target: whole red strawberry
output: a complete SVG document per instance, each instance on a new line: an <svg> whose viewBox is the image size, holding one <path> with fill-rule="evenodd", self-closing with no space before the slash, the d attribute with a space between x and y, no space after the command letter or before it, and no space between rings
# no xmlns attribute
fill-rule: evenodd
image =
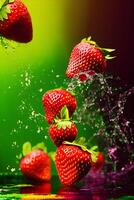
<svg viewBox="0 0 134 200"><path fill-rule="evenodd" d="M57 147L58 147L65 141L73 142L75 139L77 135L77 133L78 131L76 126L74 122L62 120L63 121L60 121L56 124L52 124L49 129L49 134L52 140Z"/></svg>
<svg viewBox="0 0 134 200"><path fill-rule="evenodd" d="M20 162L20 167L21 171L26 177L36 181L49 181L51 177L51 162L50 158L47 153L46 154L43 150L34 148L34 150L30 150L30 152L25 155ZM24 144L24 146L28 146L27 148L29 149L29 144L28 142Z"/></svg>
<svg viewBox="0 0 134 200"><path fill-rule="evenodd" d="M29 178L39 181L49 181L50 179L50 159L46 153L45 153L41 150L36 150L32 151L21 160L20 165L21 170L24 175Z"/></svg>
<svg viewBox="0 0 134 200"><path fill-rule="evenodd" d="M68 106L67 107L69 111L69 117L71 117L74 112L76 108L76 100L74 95L66 90L60 89L53 89L55 90L51 90L45 93L42 100L43 102L44 109L46 114L46 119L49 124L50 124L55 121L54 120L54 119L57 115L60 119L61 117L61 110L64 106Z"/></svg>
<svg viewBox="0 0 134 200"><path fill-rule="evenodd" d="M63 144L57 149L55 160L56 166L60 180L63 185L67 185L69 186L74 184L80 180L87 174L90 169L91 165L90 160L91 162L91 154L88 152L84 150L79 147L74 145Z"/></svg>
<svg viewBox="0 0 134 200"><path fill-rule="evenodd" d="M87 39L83 39L80 43L75 46L71 54L68 67L67 66L66 74L68 78L71 78L76 77L82 72L87 72L87 74L89 74L91 69L97 73L100 73L105 71L107 67L106 63L106 59L109 59L114 58L109 56L109 52L115 51L112 49L104 49L99 48L95 42L90 40L92 39L90 38Z"/></svg>
<svg viewBox="0 0 134 200"><path fill-rule="evenodd" d="M4 37L8 39L23 43L26 43L31 41L32 39L32 34L33 34L31 18L29 13L26 7L22 2L21 0L7 0L3 1L0 3L0 34Z"/></svg>

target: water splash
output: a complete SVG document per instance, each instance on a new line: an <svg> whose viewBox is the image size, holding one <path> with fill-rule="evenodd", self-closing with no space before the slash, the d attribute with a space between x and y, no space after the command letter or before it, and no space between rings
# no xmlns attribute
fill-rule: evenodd
<svg viewBox="0 0 134 200"><path fill-rule="evenodd" d="M13 129L10 134L13 135L11 134L17 133L23 130L24 131L29 131L33 129L33 125L34 126L35 132L38 133L43 134L45 133L44 120L44 115L37 111L36 106L35 104L31 102L32 100L33 102L36 97L36 95L43 92L43 89L41 88L38 89L37 93L33 93L32 90L32 89L34 85L34 78L35 78L30 69L29 67L27 70L20 74L20 91L18 95L18 97L20 100L20 104L18 108L18 110L20 117L16 122L16 127L14 128ZM24 98L25 95L27 95L27 98ZM45 139L47 138L45 137L44 137ZM41 99L40 100L41 102Z"/></svg>
<svg viewBox="0 0 134 200"><path fill-rule="evenodd" d="M103 74L95 74L90 78L84 81L80 81L79 77L72 79L70 83L67 83L68 89L69 91L73 91L81 102L78 105L77 111L75 115L78 122L83 125L83 127L87 125L91 134L87 135L88 139L93 138L96 142L98 138L98 145L107 152L107 156L108 162L113 162L113 171L114 169L118 170L123 169L124 166L133 162L134 138L134 122L132 118L130 119L127 117L125 111L128 99L130 97L134 94L134 87L129 89L122 84L121 80L117 77L116 78L110 75ZM129 110L127 113L131 111Z"/></svg>
<svg viewBox="0 0 134 200"><path fill-rule="evenodd" d="M18 165L19 162L16 158L21 151L22 147L22 144L27 141L31 141L34 135L34 139L39 140L39 142L44 141L47 145L49 139L48 132L48 127L45 119L45 115L43 110L42 103L41 104L43 94L49 89L48 87L48 83L46 79L46 73L47 75L47 79L49 79L49 85L50 89L55 88L59 88L58 82L62 79L60 74L55 74L55 72L52 68L47 74L47 69L43 68L44 69L41 68L39 72L35 69L33 70L30 64L26 66L22 68L19 73L15 74L14 75L16 81L14 81L14 85L9 85L7 89L9 91L10 89L10 91L14 89L14 87L18 89L19 92L17 94L16 99L17 97L16 112L16 120L14 123L13 127L10 132L11 139L10 142L10 146L13 152L17 155L17 156L13 158L17 160L13 161L17 163L16 168L16 172L19 172ZM14 168L14 164L11 164L9 169L9 166L7 170L10 174L12 168Z"/></svg>
<svg viewBox="0 0 134 200"><path fill-rule="evenodd" d="M9 40L5 38L1 35L0 36L0 46L4 48L2 49L5 49L7 54L8 53L10 53L7 51L14 51L20 44L11 40Z"/></svg>

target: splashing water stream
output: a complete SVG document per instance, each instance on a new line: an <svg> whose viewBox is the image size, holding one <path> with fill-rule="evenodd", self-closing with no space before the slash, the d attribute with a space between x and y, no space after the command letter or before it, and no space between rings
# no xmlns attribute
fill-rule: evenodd
<svg viewBox="0 0 134 200"><path fill-rule="evenodd" d="M131 109L132 103L132 99L131 103L127 103L130 97L131 100L134 93L134 87L128 89L128 88L123 86L120 79L116 77L116 78L110 75L94 74L96 75L92 76L87 80L81 81L77 78L73 79L68 85L68 90L73 91L81 102L78 107L76 114L76 119L83 127L87 125L90 133L86 136L89 142L91 139L98 143L99 147L105 152L107 162L105 169L107 173L108 181L114 181L120 182L123 176L127 177L132 174L133 174L134 170L133 152L134 148L134 121L132 113L130 118L128 117ZM109 173L109 163L111 167ZM129 104L129 108L127 108L128 104ZM133 175L130 179L132 180Z"/></svg>

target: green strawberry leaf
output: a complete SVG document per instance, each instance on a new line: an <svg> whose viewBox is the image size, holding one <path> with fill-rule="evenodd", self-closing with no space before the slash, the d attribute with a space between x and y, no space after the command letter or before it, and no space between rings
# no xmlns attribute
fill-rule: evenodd
<svg viewBox="0 0 134 200"><path fill-rule="evenodd" d="M3 21L6 19L8 19L8 14L12 13L11 12L11 9L10 9L8 4L12 3L15 1L13 0L1 0L0 3L0 20Z"/></svg>
<svg viewBox="0 0 134 200"><path fill-rule="evenodd" d="M115 51L116 49L103 48L101 48L102 51L108 53L109 52L110 53Z"/></svg>
<svg viewBox="0 0 134 200"><path fill-rule="evenodd" d="M57 123L57 128L60 129L62 128L65 129L68 127L69 128L71 128L72 124L72 122L70 121L62 120Z"/></svg>
<svg viewBox="0 0 134 200"><path fill-rule="evenodd" d="M14 0L0 0L0 9L4 6L14 2Z"/></svg>
<svg viewBox="0 0 134 200"><path fill-rule="evenodd" d="M32 149L31 144L30 142L27 142L23 144L22 151L23 156L25 156L30 152L31 152Z"/></svg>
<svg viewBox="0 0 134 200"><path fill-rule="evenodd" d="M21 152L18 156L17 154L16 157L18 160L22 160L21 159L23 156Z"/></svg>
<svg viewBox="0 0 134 200"><path fill-rule="evenodd" d="M91 158L94 163L96 163L98 159L97 156L98 158L98 152L95 152L91 151Z"/></svg>
<svg viewBox="0 0 134 200"><path fill-rule="evenodd" d="M32 146L32 150L36 150L40 149L44 151L45 152L47 152L47 148L42 141L41 143L39 143L33 147Z"/></svg>
<svg viewBox="0 0 134 200"><path fill-rule="evenodd" d="M5 0L1 0L0 3L0 10L5 3Z"/></svg>
<svg viewBox="0 0 134 200"><path fill-rule="evenodd" d="M72 96L76 96L77 95L73 92L75 91L68 91Z"/></svg>
<svg viewBox="0 0 134 200"><path fill-rule="evenodd" d="M94 146L89 149L93 151L98 151L98 146Z"/></svg>
<svg viewBox="0 0 134 200"><path fill-rule="evenodd" d="M66 105L61 109L60 116L61 114L61 119L64 119L69 120L69 112L67 106Z"/></svg>
<svg viewBox="0 0 134 200"><path fill-rule="evenodd" d="M81 137L77 139L76 142L77 144L85 146L87 145L86 142L86 138L85 137Z"/></svg>
<svg viewBox="0 0 134 200"><path fill-rule="evenodd" d="M10 2L8 3L13 3L15 1L13 0L7 0Z"/></svg>
<svg viewBox="0 0 134 200"><path fill-rule="evenodd" d="M56 123L57 124L61 119L56 115L54 119L53 123Z"/></svg>
<svg viewBox="0 0 134 200"><path fill-rule="evenodd" d="M54 152L49 152L48 155L54 162L55 160L56 153Z"/></svg>
<svg viewBox="0 0 134 200"><path fill-rule="evenodd" d="M116 58L116 56L114 56L106 55L105 58L106 60L110 60Z"/></svg>
<svg viewBox="0 0 134 200"><path fill-rule="evenodd" d="M91 149L87 149L87 148L84 144L83 146L83 141L85 141L85 139L86 138L82 137L78 140L77 141L81 143L77 143L76 141L70 142L66 141L62 143L69 145L76 146L80 147L83 151L85 151L89 152L91 156L91 160L95 163L96 162L98 158L97 159L98 155L98 151L95 151L99 149L98 148L97 146L93 146Z"/></svg>
<svg viewBox="0 0 134 200"><path fill-rule="evenodd" d="M9 6L3 6L0 10L0 20L3 21L6 19L8 19L8 14L11 13Z"/></svg>
<svg viewBox="0 0 134 200"><path fill-rule="evenodd" d="M91 158L94 163L98 160L98 146L94 146L92 147L87 151L91 153Z"/></svg>
<svg viewBox="0 0 134 200"><path fill-rule="evenodd" d="M106 60L114 59L116 56L110 56L110 52L111 53L115 51L115 49L104 48L100 48L100 49L103 53L105 57Z"/></svg>

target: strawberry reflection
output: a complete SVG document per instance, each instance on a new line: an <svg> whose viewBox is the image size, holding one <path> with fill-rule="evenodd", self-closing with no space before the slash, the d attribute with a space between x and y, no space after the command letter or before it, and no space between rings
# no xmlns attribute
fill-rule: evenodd
<svg viewBox="0 0 134 200"><path fill-rule="evenodd" d="M47 182L43 183L40 184L34 185L27 187L21 187L20 192L22 194L35 194L44 195L52 193L51 192L51 183Z"/></svg>
<svg viewBox="0 0 134 200"><path fill-rule="evenodd" d="M65 187L67 186L60 188L58 192L58 196L59 195L63 196L66 200L82 200L84 199L89 200L89 199L91 200L91 194L89 191L88 194L87 194L79 189L80 188L74 187Z"/></svg>
<svg viewBox="0 0 134 200"><path fill-rule="evenodd" d="M99 186L97 187L92 187L94 188L90 187L92 188L89 187L81 188L81 193L87 194L88 200L107 200L108 198L107 193L104 187L103 186ZM89 199L88 194L90 190L91 196Z"/></svg>
<svg viewBox="0 0 134 200"><path fill-rule="evenodd" d="M85 188L81 188L81 189L74 187L63 187L59 189L58 195L64 196L63 197L67 200L85 200L83 199L88 200L107 200L107 196L105 191L103 187L93 188L95 189L91 188L93 189Z"/></svg>

